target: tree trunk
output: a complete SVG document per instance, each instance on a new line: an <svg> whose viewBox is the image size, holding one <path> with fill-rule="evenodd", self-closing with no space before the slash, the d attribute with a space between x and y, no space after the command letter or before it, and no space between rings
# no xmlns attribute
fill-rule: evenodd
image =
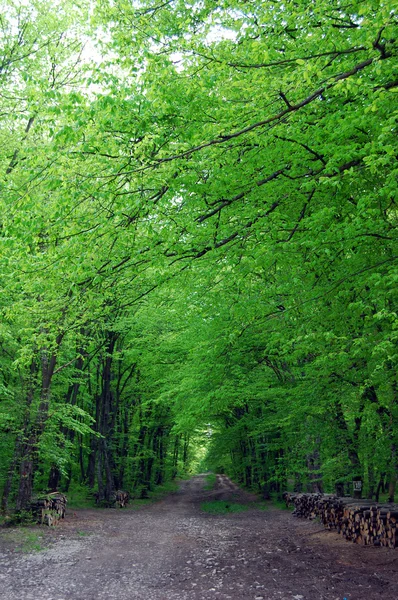
<svg viewBox="0 0 398 600"><path fill-rule="evenodd" d="M385 490L384 489L385 485L384 483L385 477L385 473L381 473L380 476L379 482L375 493L375 498L376 502L379 502L379 498L380 492L383 492L383 494Z"/></svg>
<svg viewBox="0 0 398 600"><path fill-rule="evenodd" d="M189 446L190 438L188 433L185 433L184 436L183 455L183 461L184 469L187 468L189 459Z"/></svg>
<svg viewBox="0 0 398 600"><path fill-rule="evenodd" d="M397 481L398 467L398 463L397 450L395 444L392 444L391 449L391 468L389 481L388 496L388 502L394 503L395 492Z"/></svg>
<svg viewBox="0 0 398 600"><path fill-rule="evenodd" d="M7 509L9 497L11 491L15 473L21 461L23 449L23 433L20 433L17 437L15 442L14 455L11 463L9 467L7 477L3 491L1 508L4 512ZM27 390L25 408L25 412L23 420L22 431L26 432L29 426L30 420L30 408L34 398L35 387L37 371L36 356L34 356L31 363L30 372L27 383Z"/></svg>
<svg viewBox="0 0 398 600"><path fill-rule="evenodd" d="M61 477L61 473L57 466L53 464L50 469L48 484L48 490L51 492L57 491L58 489Z"/></svg>
<svg viewBox="0 0 398 600"><path fill-rule="evenodd" d="M309 481L307 487L309 492L316 493L322 493L323 489L322 476L320 472L321 465L320 464L320 456L319 452L320 440L316 438L313 452L306 457Z"/></svg>
<svg viewBox="0 0 398 600"><path fill-rule="evenodd" d="M177 476L178 470L179 453L180 437L181 436L177 435L175 437L174 449L173 454L173 462L172 479L173 479Z"/></svg>
<svg viewBox="0 0 398 600"><path fill-rule="evenodd" d="M33 488L34 473L37 466L38 458L38 447L41 436L45 428L45 424L48 417L48 413L51 383L55 368L57 355L56 351L49 355L47 349L41 349L41 356L42 384L41 386L40 403L35 422L31 425L26 436L26 440L23 445L22 449L19 473L19 487L16 502L16 510L22 510L28 508L30 504ZM59 334L56 340L56 350L58 350L64 334Z"/></svg>

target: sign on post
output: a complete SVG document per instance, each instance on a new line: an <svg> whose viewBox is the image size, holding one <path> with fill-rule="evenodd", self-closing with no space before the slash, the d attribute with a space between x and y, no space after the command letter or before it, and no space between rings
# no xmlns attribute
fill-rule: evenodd
<svg viewBox="0 0 398 600"><path fill-rule="evenodd" d="M358 499L361 498L362 494L362 480L358 479L354 480L353 481L353 497Z"/></svg>

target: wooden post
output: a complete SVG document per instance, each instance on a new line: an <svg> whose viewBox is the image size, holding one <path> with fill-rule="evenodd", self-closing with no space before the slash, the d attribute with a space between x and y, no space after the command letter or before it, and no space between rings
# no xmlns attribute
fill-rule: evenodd
<svg viewBox="0 0 398 600"><path fill-rule="evenodd" d="M354 477L353 480L353 497L356 499L360 499L362 496L362 481L361 477Z"/></svg>

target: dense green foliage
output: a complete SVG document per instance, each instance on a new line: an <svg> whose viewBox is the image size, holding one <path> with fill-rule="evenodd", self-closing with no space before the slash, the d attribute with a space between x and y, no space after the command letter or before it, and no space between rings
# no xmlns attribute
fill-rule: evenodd
<svg viewBox="0 0 398 600"><path fill-rule="evenodd" d="M1 138L0 311L0 479L4 506L26 507L33 490L86 485L107 502L115 488L125 488L140 496L198 464L224 470L238 481L265 492L287 485L331 488L360 476L371 494L380 480L389 482L392 497L398 472L397 295L397 17L391 1L247 2L117 0L75 5L64 0L56 4L2 0L3 16L0 23Z"/></svg>

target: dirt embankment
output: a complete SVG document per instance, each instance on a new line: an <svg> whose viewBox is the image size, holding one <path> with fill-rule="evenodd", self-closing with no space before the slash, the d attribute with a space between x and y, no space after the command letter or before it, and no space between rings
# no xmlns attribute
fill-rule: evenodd
<svg viewBox="0 0 398 600"><path fill-rule="evenodd" d="M2 531L0 543L0 596L2 600L227 600L378 600L398 600L398 552L382 548L362 548L346 542L336 534L322 531L318 523L293 519L289 513L271 508L265 511L256 507L255 498L241 491L225 476L218 476L215 490L204 491L204 476L198 476L181 484L179 492L154 505L136 510L87 510L69 511L64 522L57 529L40 528L49 549L20 555L14 551L9 530ZM200 503L208 500L221 500L248 504L250 508L244 512L213 516L200 511Z"/></svg>

